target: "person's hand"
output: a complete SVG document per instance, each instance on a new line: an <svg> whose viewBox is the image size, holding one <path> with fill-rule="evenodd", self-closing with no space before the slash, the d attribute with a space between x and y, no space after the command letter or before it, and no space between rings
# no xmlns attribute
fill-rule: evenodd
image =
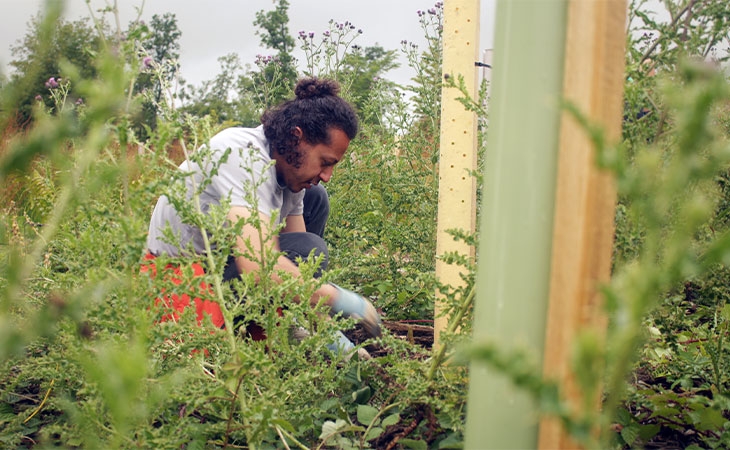
<svg viewBox="0 0 730 450"><path fill-rule="evenodd" d="M355 352L355 346L341 331L337 331L335 335L336 340L337 341L327 345L327 348L336 355L340 356L344 356L345 360L349 360ZM363 347L356 350L360 360L367 360L371 359L370 354Z"/></svg>
<svg viewBox="0 0 730 450"><path fill-rule="evenodd" d="M331 308L334 314L342 313L344 317L350 317L359 321L363 326L368 334L374 337L380 336L381 332L381 320L372 303L356 293L333 284L337 290L337 295L333 300Z"/></svg>
<svg viewBox="0 0 730 450"><path fill-rule="evenodd" d="M349 360L355 352L355 346L340 330L334 333L334 341L326 345L327 349L339 357L344 357L345 360ZM291 329L291 336L298 342L300 342L306 338L310 337L310 333L305 328L296 326ZM363 361L371 359L371 356L367 350L363 348L358 348L357 352L359 359Z"/></svg>

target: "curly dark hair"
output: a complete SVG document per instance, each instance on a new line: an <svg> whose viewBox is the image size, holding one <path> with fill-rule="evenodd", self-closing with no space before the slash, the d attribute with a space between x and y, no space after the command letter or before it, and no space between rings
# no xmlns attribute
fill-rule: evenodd
<svg viewBox="0 0 730 450"><path fill-rule="evenodd" d="M293 132L296 126L303 131L302 139L311 145L324 144L329 144L329 129L334 128L341 129L351 141L358 133L358 120L354 108L346 101L338 95L340 88L339 84L333 80L313 77L301 79L296 85L295 92L296 97L266 111L261 118L265 135L270 144L271 152L276 151L279 155L283 155L288 163L298 168L301 164L301 154L297 149L298 139Z"/></svg>

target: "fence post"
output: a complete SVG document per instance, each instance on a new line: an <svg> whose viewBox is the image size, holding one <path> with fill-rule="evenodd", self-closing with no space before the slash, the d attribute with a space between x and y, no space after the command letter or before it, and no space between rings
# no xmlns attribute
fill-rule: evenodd
<svg viewBox="0 0 730 450"><path fill-rule="evenodd" d="M447 252L456 252L470 256L474 255L474 247L456 241L445 231L451 229L461 229L472 233L476 227L476 181L471 174L476 168L477 153L476 114L465 110L464 105L455 99L463 94L452 88L443 88L441 103L439 182L436 255L440 256ZM479 0L449 0L444 2L443 59L443 74L450 76L462 75L472 98L476 98L478 81L475 63L478 59L479 45ZM462 285L461 268L436 259L436 275L441 282L457 287ZM438 347L440 332L446 328L448 318L442 316L443 308L439 297L435 305L434 346Z"/></svg>
<svg viewBox="0 0 730 450"><path fill-rule="evenodd" d="M569 407L576 409L592 402L598 410L600 392L594 394L597 398L584 400L585 394L576 385L571 363L571 352L580 332L590 330L603 338L606 322L600 299L599 286L610 279L616 193L611 176L597 168L591 143L587 134L566 111L562 119L558 163L550 290L543 369L545 376L559 381ZM595 124L600 125L609 143L616 143L621 134L627 5L625 0L570 0L568 8L563 96ZM539 449L563 449L580 448L568 436L556 419L545 419L540 424Z"/></svg>

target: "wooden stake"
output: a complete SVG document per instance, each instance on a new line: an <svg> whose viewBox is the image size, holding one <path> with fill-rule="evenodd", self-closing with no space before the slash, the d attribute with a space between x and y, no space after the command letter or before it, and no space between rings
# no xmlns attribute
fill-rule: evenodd
<svg viewBox="0 0 730 450"><path fill-rule="evenodd" d="M611 177L597 169L592 146L587 134L568 113L564 113L561 125L549 300L544 357L544 372L547 377L559 380L571 407L582 408L587 402L575 382L571 364L572 349L580 332L587 329L597 330L602 337L606 323L598 290L610 277L616 195ZM603 127L607 139L611 144L620 138L621 128L626 18L626 0L570 0L568 7L564 80L564 98L573 104L594 123ZM569 437L556 420L543 420L540 425L539 449L559 449L580 448ZM597 409L599 399L595 397L593 401Z"/></svg>
<svg viewBox="0 0 730 450"><path fill-rule="evenodd" d="M444 88L442 92L439 173L439 186L436 254L440 256L448 252L456 252L470 256L474 255L475 249L462 242L455 241L446 231L450 229L461 229L471 233L476 229L476 181L471 174L475 171L477 158L476 115L466 110L462 104L455 99L463 94L452 88ZM479 35L479 0L448 0L444 5L443 54L443 74L450 76L462 75L472 97L476 98L478 81L475 63L478 59ZM436 260L436 274L441 282L457 287L464 285L461 276L462 268ZM439 333L446 328L448 317L440 317L443 309L440 299L437 299L435 308L434 347L439 346Z"/></svg>

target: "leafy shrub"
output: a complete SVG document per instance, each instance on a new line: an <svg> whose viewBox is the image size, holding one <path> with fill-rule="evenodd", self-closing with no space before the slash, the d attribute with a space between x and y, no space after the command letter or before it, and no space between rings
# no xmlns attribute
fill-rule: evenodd
<svg viewBox="0 0 730 450"><path fill-rule="evenodd" d="M245 446L251 448L349 446L356 448L382 447L397 441L410 448L456 445L463 434L465 368L442 366L443 356L427 364L428 351L405 337L386 332L382 339L357 342L381 354L369 361L337 358L326 347L337 328L357 337L355 322L322 320L320 311L293 302L294 296L309 297L318 282L299 284L284 276L282 285L246 280L229 285L220 282L226 252L210 252L201 262L208 269L201 279L189 280L189 260L158 257L157 268L176 263L188 281L178 284L140 272L149 217L158 195L166 193L186 217L210 232L212 246L222 247L241 225L225 227L223 210L202 214L190 202L180 202L178 163L184 158L205 156L195 150L220 128L213 117L190 117L163 101L172 96L160 95L154 106L160 108L156 126L139 133L135 119L146 96L127 92L138 75L137 46L121 45L118 53L98 53L97 78L84 79L69 65L66 80L84 103L67 108L59 91L52 110L37 108L33 126L1 149L0 183L19 188L2 193L15 204L3 211L0 322L0 422L2 447L61 446L75 448L192 448ZM362 106L376 112L387 109L397 123L369 121L330 188L333 210L328 239L332 247L332 265L349 269L328 271L323 279L362 287L362 293L374 297L389 319L426 319L432 316L435 195L436 129L411 117L396 87L384 83L381 96L370 97ZM227 327L218 330L206 322L199 326L191 313L183 313L174 321L161 322L155 298L196 285L201 280L211 287L204 293L221 302ZM264 326L266 340L252 342L236 319L239 315ZM299 343L290 336L291 328L304 327L311 335ZM349 198L353 189L369 194L356 203ZM302 273L313 273L315 265L302 264ZM264 264L270 271L277 254Z"/></svg>

